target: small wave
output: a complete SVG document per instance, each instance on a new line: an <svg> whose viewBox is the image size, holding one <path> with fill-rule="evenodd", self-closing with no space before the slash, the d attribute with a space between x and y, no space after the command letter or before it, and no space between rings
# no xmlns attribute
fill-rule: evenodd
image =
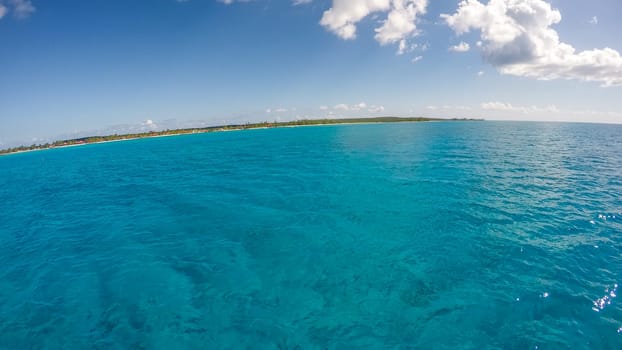
<svg viewBox="0 0 622 350"><path fill-rule="evenodd" d="M603 221L612 220L612 219L615 220L620 218L621 214L598 214L598 219Z"/></svg>
<svg viewBox="0 0 622 350"><path fill-rule="evenodd" d="M609 305L610 305L613 299L617 297L617 292L618 284L616 283L611 289L609 288L605 289L605 294L604 296L593 301L593 305L592 310L599 312L603 310ZM620 329L617 331L620 332Z"/></svg>
<svg viewBox="0 0 622 350"><path fill-rule="evenodd" d="M622 218L622 214L610 213L611 214L602 213L604 214L598 213L596 218L594 218L588 221L593 225L594 225L598 222L603 222L612 221L616 222Z"/></svg>

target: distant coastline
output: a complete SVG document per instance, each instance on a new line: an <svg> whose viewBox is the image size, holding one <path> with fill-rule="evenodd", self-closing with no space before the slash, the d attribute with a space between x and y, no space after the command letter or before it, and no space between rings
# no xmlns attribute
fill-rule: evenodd
<svg viewBox="0 0 622 350"><path fill-rule="evenodd" d="M391 117L378 117L374 118L357 118L335 119L308 119L284 122L268 122L226 125L195 128L188 128L129 134L100 136L91 136L79 138L55 141L56 142L41 144L33 144L29 146L21 146L10 148L0 150L0 156L4 155L34 151L83 145L90 144L147 138L180 135L203 133L242 130L286 127L309 126L331 125L338 124L358 124L381 123L446 121L479 121L482 119L452 119L430 118L419 117L413 118Z"/></svg>

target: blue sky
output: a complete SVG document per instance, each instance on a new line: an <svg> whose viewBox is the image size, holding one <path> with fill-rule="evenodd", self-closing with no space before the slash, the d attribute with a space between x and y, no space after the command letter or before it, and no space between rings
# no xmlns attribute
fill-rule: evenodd
<svg viewBox="0 0 622 350"><path fill-rule="evenodd" d="M481 117L488 119L588 121L622 123L622 25L618 18L622 10L622 2L615 0L470 0L466 1L410 0L257 0L251 1L179 0L0 0L0 147L82 135L243 122L305 118L391 115L404 116Z"/></svg>

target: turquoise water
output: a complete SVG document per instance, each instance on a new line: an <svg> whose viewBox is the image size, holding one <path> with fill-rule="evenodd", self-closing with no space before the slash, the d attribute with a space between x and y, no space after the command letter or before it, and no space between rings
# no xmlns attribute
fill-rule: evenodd
<svg viewBox="0 0 622 350"><path fill-rule="evenodd" d="M554 123L450 122L436 123L325 126L241 131L137 140L10 155L0 159L0 349L330 349L622 349L622 301L616 298L617 284L622 282L622 126Z"/></svg>

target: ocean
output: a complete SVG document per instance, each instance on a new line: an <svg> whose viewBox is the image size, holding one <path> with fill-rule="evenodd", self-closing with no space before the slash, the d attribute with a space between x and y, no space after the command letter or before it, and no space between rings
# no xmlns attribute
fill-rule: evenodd
<svg viewBox="0 0 622 350"><path fill-rule="evenodd" d="M252 130L142 139L0 156L0 349L570 349L622 349L622 301L616 298L622 278L622 125L513 122L455 122L440 122L320 126Z"/></svg>

